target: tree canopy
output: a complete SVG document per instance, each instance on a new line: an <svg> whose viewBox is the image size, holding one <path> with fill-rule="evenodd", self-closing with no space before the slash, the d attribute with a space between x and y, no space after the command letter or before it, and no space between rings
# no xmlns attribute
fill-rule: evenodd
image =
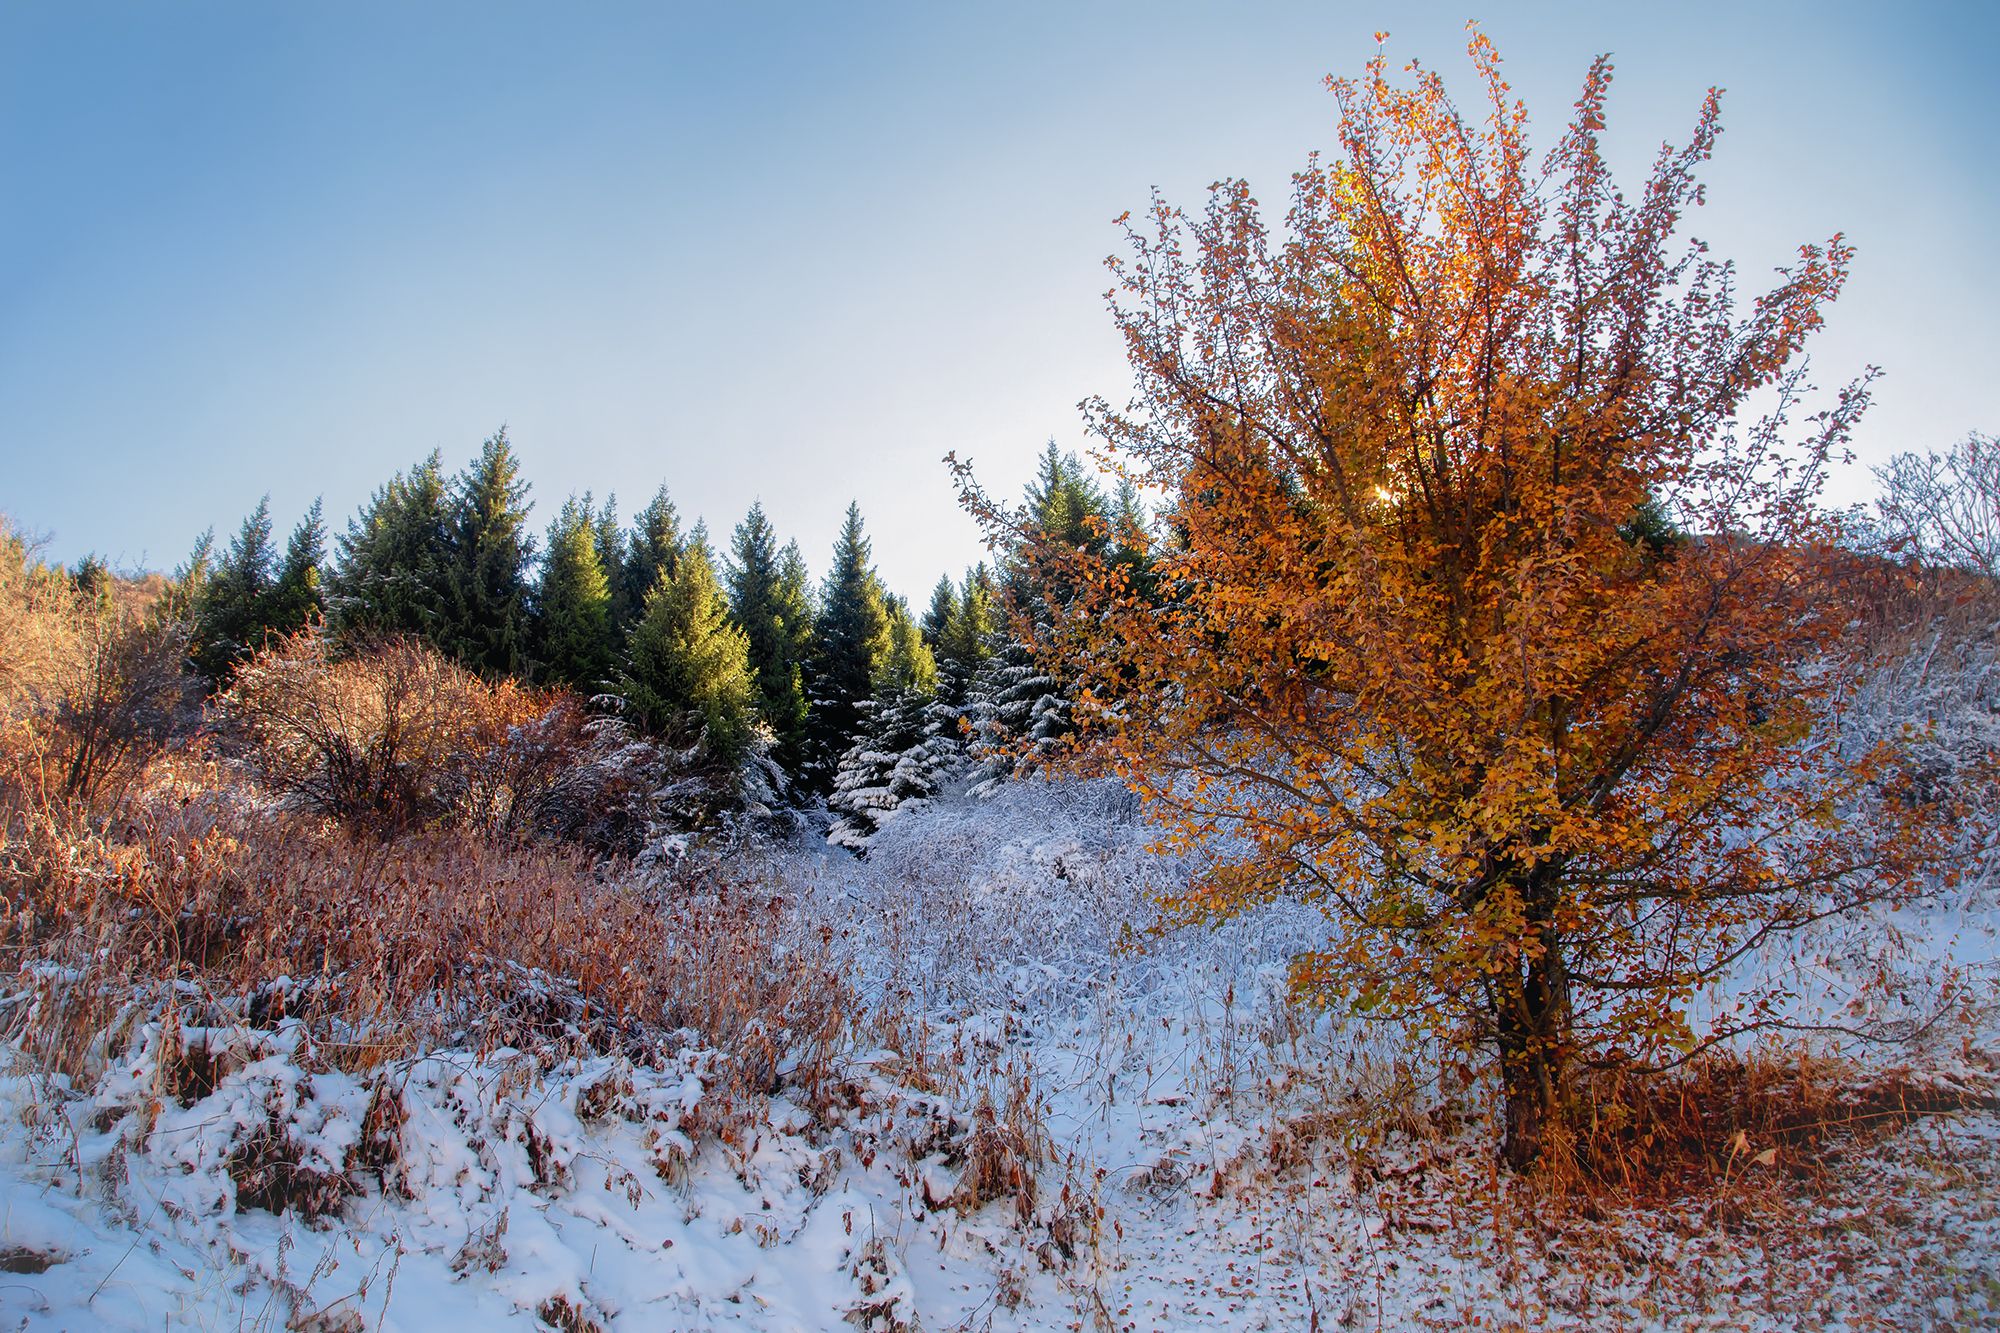
<svg viewBox="0 0 2000 1333"><path fill-rule="evenodd" d="M1490 42L1475 33L1470 50L1485 110L1468 121L1432 71L1398 84L1379 55L1360 79L1331 81L1340 109L1338 152L1298 173L1284 237L1273 239L1245 182L1224 180L1192 216L1157 198L1114 267L1113 313L1139 387L1131 409L1090 404L1090 425L1115 468L1165 501L1146 589L1126 563L1039 533L1038 514L994 504L959 465L966 499L999 541L1026 540L1037 586L1079 590L1074 602L1049 596L1062 663L1080 675L1082 711L1178 842L1210 846L1217 868L1173 907L1182 919L1215 919L1283 894L1315 902L1329 918L1329 942L1294 965L1299 993L1358 1014L1403 1020L1496 1058L1509 1160L1523 1167L1563 1147L1582 1074L1605 1062L1656 1068L1775 1015L1755 1002L1698 1030L1689 1003L1745 951L1865 900L1910 891L1942 854L1938 831L1968 811L1899 799L1894 748L1829 739L1833 703L1848 673L1815 559L1839 534L1817 495L1869 397L1865 379L1810 410L1801 348L1845 282L1852 251L1842 238L1804 247L1773 288L1745 303L1734 270L1679 234L1718 132L1716 94L1631 198L1617 191L1598 147L1612 67L1593 64L1567 131L1538 165ZM1683 539L1649 542L1663 513Z"/></svg>

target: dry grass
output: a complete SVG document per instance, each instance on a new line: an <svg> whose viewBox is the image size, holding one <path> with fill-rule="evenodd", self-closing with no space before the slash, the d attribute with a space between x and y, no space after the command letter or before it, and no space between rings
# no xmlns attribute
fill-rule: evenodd
<svg viewBox="0 0 2000 1333"><path fill-rule="evenodd" d="M246 665L209 731L155 725L160 701L186 698L185 654L171 626L33 563L0 527L0 868L0 1033L49 1070L88 1085L154 1020L160 1023L155 1095L185 1104L211 1093L280 1022L301 1024L297 1058L307 1067L367 1071L419 1050L517 1048L545 1068L581 1053L616 1053L634 1062L665 1061L690 1045L720 1052L702 1116L721 1134L735 1108L787 1085L815 1099L849 1038L853 1001L832 963L832 937L802 928L781 901L721 874L642 869L611 848L637 849L659 784L659 753L589 716L574 697L479 680L419 644L397 641L337 662L310 631L279 643ZM338 1209L347 1177L311 1166L276 1121L229 1162L241 1199L314 1217ZM357 1162L391 1183L403 1107L378 1080Z"/></svg>
<svg viewBox="0 0 2000 1333"><path fill-rule="evenodd" d="M1608 1203L1662 1202L1768 1189L1780 1194L1824 1185L1836 1168L1922 1116L1974 1109L2000 1109L2000 1100L1987 1091L1900 1069L1872 1070L1803 1052L1764 1052L1748 1058L1716 1054L1670 1076L1600 1076L1584 1086L1570 1174L1553 1177L1551 1187L1576 1186Z"/></svg>
<svg viewBox="0 0 2000 1333"><path fill-rule="evenodd" d="M814 1077L844 1035L850 1005L820 936L794 933L779 903L738 884L638 877L620 862L597 862L578 849L494 841L458 831L433 831L384 842L321 820L250 804L221 764L183 758L156 766L147 794L111 829L30 810L16 820L22 832L0 851L0 949L33 998L18 997L1 1022L53 1067L80 1074L99 1057L102 1037L133 993L197 995L230 1019L263 1027L288 1016L305 1020L321 1059L359 1069L416 1046L445 1044L537 1050L621 1050L639 1059L692 1038L730 1052L745 1087L773 1088L782 1076Z"/></svg>

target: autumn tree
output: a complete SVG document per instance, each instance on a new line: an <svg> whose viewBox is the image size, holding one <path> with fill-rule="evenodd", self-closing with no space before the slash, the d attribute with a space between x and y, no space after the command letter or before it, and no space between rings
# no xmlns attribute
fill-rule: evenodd
<svg viewBox="0 0 2000 1333"><path fill-rule="evenodd" d="M1636 196L1616 190L1598 146L1612 67L1595 62L1564 136L1537 162L1490 43L1470 41L1485 112L1468 121L1429 70L1393 82L1380 55L1360 79L1329 82L1339 104L1338 152L1298 172L1284 236L1273 239L1245 182L1223 181L1192 216L1157 199L1113 268L1112 308L1138 385L1133 407L1087 409L1109 465L1163 500L1147 595L1120 561L1034 537L1036 515L990 502L958 465L967 500L1000 544L1028 539L1027 566L1041 585L1080 588L1054 635L1081 687L1079 710L1179 844L1208 846L1214 867L1172 907L1179 919L1216 920L1282 895L1317 903L1331 925L1325 946L1294 962L1298 994L1358 1014L1404 1021L1496 1060L1508 1160L1523 1168L1565 1148L1592 1069L1659 1068L1780 1015L1754 998L1696 1024L1691 1002L1761 946L1859 903L1912 891L1939 871L1940 827L1973 812L1968 803L1916 805L1891 778L1895 750L1837 736L1844 614L1823 596L1816 557L1837 534L1817 495L1868 398L1865 379L1811 408L1801 351L1849 271L1843 240L1804 247L1771 289L1745 303L1733 268L1679 235L1719 129L1711 92L1685 145L1665 147ZM1670 539L1647 541L1635 522L1666 514Z"/></svg>

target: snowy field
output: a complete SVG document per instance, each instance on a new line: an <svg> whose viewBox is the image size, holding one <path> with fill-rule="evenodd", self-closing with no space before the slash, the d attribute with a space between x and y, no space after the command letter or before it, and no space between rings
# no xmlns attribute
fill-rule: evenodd
<svg viewBox="0 0 2000 1333"><path fill-rule="evenodd" d="M0 1062L0 1329L597 1329L1274 1329L1456 1327L1946 1328L2000 1326L2000 1115L1985 1109L1919 1117L1790 1174L1744 1151L1720 1189L1621 1212L1540 1200L1498 1175L1482 1086L1441 1089L1427 1054L1286 1003L1284 960L1324 937L1315 914L1278 905L1212 932L1153 933L1151 899L1185 868L1151 855L1136 809L1115 784L1034 781L904 814L883 830L869 859L799 842L737 869L782 887L799 932L830 931L867 1010L831 1075L752 1098L721 1093L720 1054L691 1045L667 1061L440 1050L349 1073L292 1025L261 1026L204 999L132 1012L90 1088L42 1076L14 1049ZM1811 1006L1920 1005L1925 985L1991 998L1994 914L1983 890L1832 934L1763 967L1791 970ZM1984 999L1913 1041L1863 1057L1972 1102L1992 1094L1996 1027Z"/></svg>

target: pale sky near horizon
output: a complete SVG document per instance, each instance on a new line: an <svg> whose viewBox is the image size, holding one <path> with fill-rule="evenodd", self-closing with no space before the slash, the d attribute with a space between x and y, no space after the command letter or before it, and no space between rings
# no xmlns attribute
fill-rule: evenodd
<svg viewBox="0 0 2000 1333"><path fill-rule="evenodd" d="M1292 171L1333 136L1325 73L1357 74L1386 28L1392 62L1418 57L1465 88L1463 21L1476 11L1546 147L1561 129L1590 57L1609 50L1617 62L1607 146L1631 189L1663 138L1685 136L1706 86L1724 85L1724 133L1693 230L1755 283L1805 243L1842 231L1859 247L1853 279L1814 350L1818 381L1833 387L1873 362L1886 372L1836 500L1868 495L1867 462L2000 429L1999 79L1991 73L2000 3L1427 4L1103 3L993 5L74 4L0 7L0 508L66 561L93 549L123 566L172 567L208 525L224 540L267 490L282 535L317 494L336 534L375 486L436 447L455 469L503 422L523 457L539 530L571 491L616 492L627 516L661 483L721 541L755 499L820 572L847 501L860 500L885 579L912 599L983 554L938 459L970 454L992 490L1016 494L1045 440L1083 448L1077 401L1095 393L1122 402L1129 383L1103 301L1116 214L1143 206L1150 186L1191 207L1218 176L1245 176L1278 222Z"/></svg>

